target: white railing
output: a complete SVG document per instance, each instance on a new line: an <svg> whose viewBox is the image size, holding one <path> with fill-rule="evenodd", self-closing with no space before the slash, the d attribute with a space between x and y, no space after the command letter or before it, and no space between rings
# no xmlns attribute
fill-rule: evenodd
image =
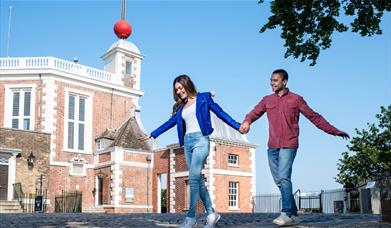
<svg viewBox="0 0 391 228"><path fill-rule="evenodd" d="M23 70L24 69L53 69L86 77L104 81L114 83L116 82L114 74L82 65L72 62L52 57L22 57L18 58L0 58L0 69L4 70L15 69ZM118 75L117 79L121 78ZM119 80L117 80L117 84Z"/></svg>

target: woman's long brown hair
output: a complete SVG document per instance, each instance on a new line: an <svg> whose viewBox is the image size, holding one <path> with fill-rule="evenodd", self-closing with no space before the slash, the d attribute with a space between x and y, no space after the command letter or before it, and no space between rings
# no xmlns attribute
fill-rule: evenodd
<svg viewBox="0 0 391 228"><path fill-rule="evenodd" d="M174 115L176 112L178 108L185 100L183 100L176 94L175 85L176 83L180 83L184 88L186 92L187 92L189 96L195 96L197 93L196 88L194 84L188 75L183 74L176 77L173 82L173 97L176 103L173 106L173 110L172 114Z"/></svg>

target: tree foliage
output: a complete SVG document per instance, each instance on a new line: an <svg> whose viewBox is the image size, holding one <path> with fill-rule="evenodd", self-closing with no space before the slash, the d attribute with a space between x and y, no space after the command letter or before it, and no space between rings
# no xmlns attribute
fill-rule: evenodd
<svg viewBox="0 0 391 228"><path fill-rule="evenodd" d="M348 152L342 152L342 157L337 165L339 172L336 178L336 181L342 184L347 188L352 188L366 181L375 179L380 177L391 170L391 104L387 107L389 108L381 107L381 113L376 115L376 116L379 121L378 125L367 123L368 127L368 130L360 130L356 129L357 136L352 138L350 142L351 146L347 146L350 151L353 152L351 156Z"/></svg>
<svg viewBox="0 0 391 228"><path fill-rule="evenodd" d="M273 0L270 4L272 15L268 18L268 22L259 30L262 33L269 29L274 29L278 26L282 28L281 36L285 41L284 47L286 47L285 58L292 56L295 58L300 58L301 63L307 59L311 61L310 66L315 65L321 49L326 49L330 47L332 41L331 37L334 32L346 32L349 28L346 24L337 20L343 7L343 11L345 15L354 17L354 19L350 24L352 32L356 32L363 36L371 36L383 33L379 25L381 21L384 11L391 11L391 0ZM265 0L260 0L258 4L262 4Z"/></svg>

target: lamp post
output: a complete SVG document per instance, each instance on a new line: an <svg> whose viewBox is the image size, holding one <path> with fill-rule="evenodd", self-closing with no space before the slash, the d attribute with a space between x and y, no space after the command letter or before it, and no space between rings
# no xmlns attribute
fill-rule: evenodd
<svg viewBox="0 0 391 228"><path fill-rule="evenodd" d="M150 180L149 174L150 168L150 164L152 160L152 158L150 154L149 153L146 157L146 160L148 164L147 173L147 213L151 212L150 211L149 208L149 178Z"/></svg>

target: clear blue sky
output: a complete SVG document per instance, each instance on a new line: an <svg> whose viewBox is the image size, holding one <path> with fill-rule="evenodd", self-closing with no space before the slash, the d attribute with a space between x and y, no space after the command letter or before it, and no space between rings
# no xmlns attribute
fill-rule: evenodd
<svg viewBox="0 0 391 228"><path fill-rule="evenodd" d="M215 90L217 94L215 100L229 113L240 122L259 100L263 96L270 94L269 80L271 72L278 68L285 68L290 75L288 86L291 90L302 95L310 106L325 117L330 123L354 137L356 128L366 128L366 122L376 122L375 114L379 113L380 107L391 104L391 18L389 13L384 16L381 25L383 29L383 35L370 38L361 38L358 34L347 33L334 35L331 49L322 51L316 67L309 67L307 62L302 63L292 58L287 59L283 57L285 51L279 30L269 31L262 34L258 32L270 14L268 4L258 5L256 1L127 1L127 20L132 24L133 34L128 40L137 45L145 56L142 65L141 86L146 95L141 98L142 118L146 130L151 131L169 118L172 105L172 81L177 75L185 73L191 76L199 91ZM11 2L13 9L9 57L36 56L52 56L68 60L78 57L81 64L103 69L103 61L99 58L117 39L113 32L113 24L121 17L121 1L15 1L1 0L0 7L0 56L5 58L8 26L8 8ZM292 177L295 191L298 187L303 191L338 188L342 187L333 180L337 173L337 163L348 142L336 137L331 136L318 129L303 116L300 119L300 146L294 165ZM267 162L266 149L268 130L266 115L252 125L248 138L251 143L258 144L256 157L257 193L277 192L271 177ZM163 147L177 141L174 128L158 138L159 146Z"/></svg>

